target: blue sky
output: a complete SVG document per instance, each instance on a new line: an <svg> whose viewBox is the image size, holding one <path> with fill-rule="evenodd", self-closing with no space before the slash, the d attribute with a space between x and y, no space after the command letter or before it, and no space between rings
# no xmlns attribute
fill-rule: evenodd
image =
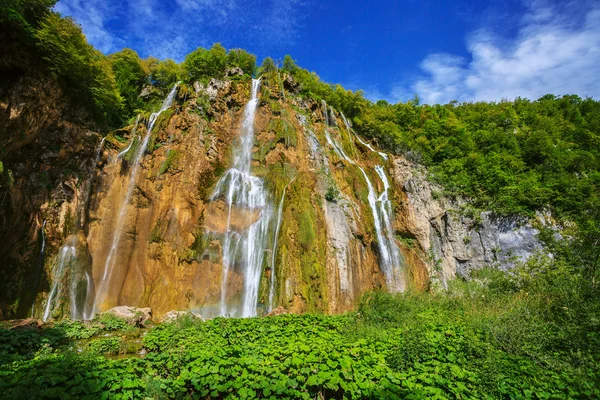
<svg viewBox="0 0 600 400"><path fill-rule="evenodd" d="M600 99L600 3L592 0L559 1L543 0L487 0L483 1L401 0L331 0L60 0L56 7L61 14L72 16L82 27L90 42L106 54L128 47L137 51L141 57L153 56L181 61L187 53L199 46L208 47L219 41L227 48L243 48L257 55L260 60L267 55L277 59L288 53L303 67L316 72L327 82L339 83L350 89L362 89L370 100L385 99L391 102L406 101L416 94L426 103L443 103L453 100L465 101L513 99L518 96L534 99L547 93L562 94L573 93Z"/></svg>

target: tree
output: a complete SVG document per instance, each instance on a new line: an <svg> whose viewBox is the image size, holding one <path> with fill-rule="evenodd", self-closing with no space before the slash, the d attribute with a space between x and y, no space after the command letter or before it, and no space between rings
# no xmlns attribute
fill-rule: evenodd
<svg viewBox="0 0 600 400"><path fill-rule="evenodd" d="M130 49L123 49L122 51L112 54L110 58L112 62L112 68L115 75L116 83L120 93L124 101L124 108L127 116L132 115L134 111L142 106L142 101L138 96L145 82L147 75L143 68L141 60L136 52Z"/></svg>
<svg viewBox="0 0 600 400"><path fill-rule="evenodd" d="M49 70L55 74L63 84L68 95L78 102L88 107L99 121L106 122L110 125L118 125L122 120L122 98L117 88L116 80L112 69L110 60L100 52L88 44L79 26L69 18L61 18L57 13L51 13L45 20L35 34L36 46Z"/></svg>
<svg viewBox="0 0 600 400"><path fill-rule="evenodd" d="M283 69L287 72L291 73L297 68L298 68L295 62L290 55L285 55L284 57L282 70Z"/></svg>
<svg viewBox="0 0 600 400"><path fill-rule="evenodd" d="M256 56L242 49L230 49L227 55L227 67L237 67L241 68L245 75L253 76L256 66Z"/></svg>
<svg viewBox="0 0 600 400"><path fill-rule="evenodd" d="M157 63L151 76L152 83L158 87L163 89L172 87L180 78L182 71L181 66L171 59L166 59L168 60L160 61Z"/></svg>
<svg viewBox="0 0 600 400"><path fill-rule="evenodd" d="M267 73L272 72L277 70L277 68L274 61L271 57L266 57L263 61L262 65L261 66L261 72L263 73Z"/></svg>
<svg viewBox="0 0 600 400"><path fill-rule="evenodd" d="M223 77L227 63L227 52L220 43L215 43L209 51L203 48L198 48L186 56L183 66L187 77L190 81L199 80L205 81L213 77L218 78Z"/></svg>

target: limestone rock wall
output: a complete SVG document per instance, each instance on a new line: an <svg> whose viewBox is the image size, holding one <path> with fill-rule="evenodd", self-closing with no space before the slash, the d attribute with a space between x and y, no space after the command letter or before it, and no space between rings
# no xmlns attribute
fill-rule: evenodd
<svg viewBox="0 0 600 400"><path fill-rule="evenodd" d="M415 165L402 157L394 157L391 172L397 188L399 206L402 211L397 213L398 225L403 235L407 238L415 241L422 250L431 275L438 278L443 286L456 276L468 277L470 271L486 267L496 267L507 270L515 266L516 262L523 262L538 252L543 252L543 244L538 237L539 231L533 226L531 221L517 217L498 217L488 211L476 216L468 213L468 201L459 199L452 201L439 195L441 188L427 180L427 171L422 167ZM538 215L539 223L545 223L543 215Z"/></svg>
<svg viewBox="0 0 600 400"><path fill-rule="evenodd" d="M108 135L101 144L101 136L78 128L77 136L59 135L59 151L38 153L27 171L48 171L55 160L70 156L79 173L55 175L58 183L38 200L28 202L20 191L26 184L13 185L11 202L25 201L29 220L19 219L21 235L10 240L31 245L28 256L16 262L41 276L31 297L37 293L33 314L41 316L57 278L66 287L74 275L78 283L78 296L64 296L50 317L66 316L74 303L84 317L121 305L151 308L158 319L171 310L201 310L204 315L219 306L223 270L221 243L205 232L222 232L228 225L242 231L258 219L257 211L236 207L229 212L223 201L209 201L216 183L229 167L240 132L243 108L250 96L250 81L235 79L179 87L174 105L159 116L137 173L131 183L135 152L146 133L148 115L141 116L138 122ZM433 279L444 283L458 275L466 276L470 270L492 264L508 269L519 259L526 259L541 248L536 231L527 221L495 219L490 213L482 213L480 220L463 212L467 201L452 201L436 196L438 189L427 180L426 171L401 157L387 158L358 142L341 114L323 103L281 93L281 85L263 80L255 123L256 137L252 163L253 174L263 178L276 211L281 203L281 219L276 248L273 227L264 259L259 296L259 313L280 307L295 313L308 312L338 313L354 309L363 292L388 289L380 264L379 248L363 169L379 195L385 186L374 167L381 166L392 184L388 194L392 202L394 240L400 249L403 265L399 274L408 290L426 290ZM77 242L77 274L57 275L60 249L69 242ZM227 294L233 302L242 289L243 277L234 267L227 281ZM46 219L46 255L40 264L40 229ZM9 238L10 219L5 212L3 234ZM15 176L22 180L30 179L15 167ZM270 294L271 277L277 278L274 293ZM292 88L294 81L285 76L285 87ZM339 148L353 161L349 162L340 155ZM93 298L98 298L95 309L90 309ZM37 193L30 185L27 193Z"/></svg>

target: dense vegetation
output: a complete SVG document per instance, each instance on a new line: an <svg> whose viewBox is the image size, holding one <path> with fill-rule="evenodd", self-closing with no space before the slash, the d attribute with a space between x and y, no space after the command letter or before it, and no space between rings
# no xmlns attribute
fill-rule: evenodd
<svg viewBox="0 0 600 400"><path fill-rule="evenodd" d="M35 71L54 76L60 83L65 93L75 104L82 104L99 126L105 128L119 128L137 112L152 108L154 99L163 97L166 91L178 80L192 82L196 80L205 81L209 78L224 78L227 68L238 67L247 75L252 75L255 69L256 57L241 49L225 50L220 44L216 44L210 49L199 48L188 55L184 63L178 64L172 60L158 60L152 57L142 60L134 50L128 49L107 56L95 49L88 43L79 26L70 18L64 18L51 10L57 0L8 0L0 2L0 71L5 79L0 79L0 88L14 84L15 78ZM145 87L152 88L145 97L139 96Z"/></svg>
<svg viewBox="0 0 600 400"><path fill-rule="evenodd" d="M89 326L67 320L42 330L0 331L0 387L5 398L234 398L424 398L513 398L534 399L597 398L600 394L600 312L597 287L566 263L538 259L509 276L487 270L471 283L454 282L446 293L393 295L377 293L366 296L356 313L339 316L302 315L244 319L216 319L201 323L186 317L151 328L146 334L117 320L106 318ZM140 356L134 342L141 339L148 354Z"/></svg>

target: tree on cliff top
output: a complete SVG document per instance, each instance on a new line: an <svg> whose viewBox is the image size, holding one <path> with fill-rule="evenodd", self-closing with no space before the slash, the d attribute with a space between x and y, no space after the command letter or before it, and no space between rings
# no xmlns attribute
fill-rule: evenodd
<svg viewBox="0 0 600 400"><path fill-rule="evenodd" d="M220 43L216 43L208 50L200 47L188 54L185 59L183 66L188 79L192 81L196 80L205 81L212 77L221 77L224 75L227 62L227 53L225 48Z"/></svg>

